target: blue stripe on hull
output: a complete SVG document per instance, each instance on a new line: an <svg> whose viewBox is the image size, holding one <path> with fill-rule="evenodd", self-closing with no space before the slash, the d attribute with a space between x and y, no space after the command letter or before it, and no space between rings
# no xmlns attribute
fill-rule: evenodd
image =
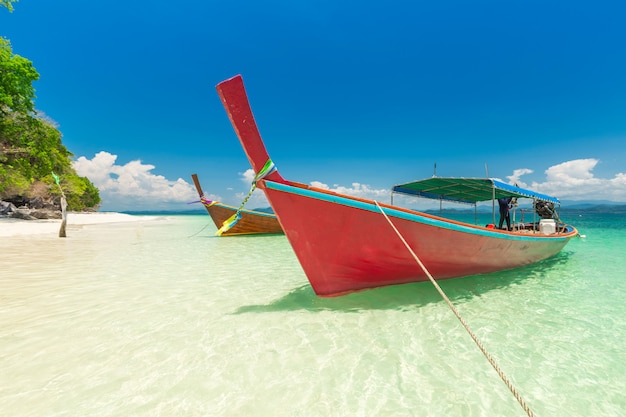
<svg viewBox="0 0 626 417"><path fill-rule="evenodd" d="M433 218L416 213L408 213L403 211L381 206L381 207L387 215L413 222L416 222L432 226L455 231L493 238L508 240L533 241L544 241L547 239L554 241L568 240L571 236L556 235L542 236L519 234L506 234L491 230L478 227L473 227L446 221L446 219L441 219ZM265 186L270 189L328 202L372 212L380 213L379 208L373 203L368 203L344 197L293 186L281 183L266 181Z"/></svg>

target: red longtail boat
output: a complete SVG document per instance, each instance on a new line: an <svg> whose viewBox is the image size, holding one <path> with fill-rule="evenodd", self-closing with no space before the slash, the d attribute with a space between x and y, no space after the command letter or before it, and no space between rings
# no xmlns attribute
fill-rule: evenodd
<svg viewBox="0 0 626 417"><path fill-rule="evenodd" d="M282 234L283 231L275 215L271 213L261 212L263 211L241 209L215 201L209 200L205 196L199 181L197 174L192 174L192 179L200 197L200 202L203 204L218 230L217 235L222 236L249 235L264 234ZM237 216L238 216L236 223L230 220Z"/></svg>
<svg viewBox="0 0 626 417"><path fill-rule="evenodd" d="M578 232L574 227L558 222L552 229L544 230L528 224L510 231L460 222L421 212L329 191L284 179L271 160L257 128L244 86L242 77L238 75L218 84L216 88L236 133L256 174L256 186L264 191L315 293L320 296L335 296L369 288L428 280L430 275L436 279L445 279L506 270L538 262L557 254ZM418 182L403 184L393 189L397 192L464 201L481 201L487 197L494 201L502 197L531 198L538 200L559 201L550 197L488 179L480 180L454 186L455 194L447 196L445 190L451 186L442 181L441 188ZM477 187L481 192L472 192Z"/></svg>

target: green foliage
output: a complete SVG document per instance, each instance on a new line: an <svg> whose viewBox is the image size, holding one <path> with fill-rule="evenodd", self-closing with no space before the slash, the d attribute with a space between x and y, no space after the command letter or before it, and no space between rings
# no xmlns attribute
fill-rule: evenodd
<svg viewBox="0 0 626 417"><path fill-rule="evenodd" d="M87 178L74 175L69 175L66 179L62 179L61 184L67 197L68 209L78 211L88 208L97 207L101 202L98 190Z"/></svg>
<svg viewBox="0 0 626 417"><path fill-rule="evenodd" d="M0 4L1 6L5 6L11 13L13 10L12 2L13 3L15 3L19 1L20 0L0 0Z"/></svg>
<svg viewBox="0 0 626 417"><path fill-rule="evenodd" d="M7 157L11 160L13 166L17 168L29 178L42 177L49 174L54 168L62 172L71 167L71 154L61 142L61 133L47 122L41 119L27 115L14 115L0 119L0 145L6 148Z"/></svg>
<svg viewBox="0 0 626 417"><path fill-rule="evenodd" d="M20 172L14 169L10 165L3 163L0 157L0 200L3 196L18 195L24 195L30 187L31 182Z"/></svg>
<svg viewBox="0 0 626 417"><path fill-rule="evenodd" d="M30 113L34 112L34 105L35 91L32 85L33 82L39 79L39 75L33 66L32 62L18 55L13 54L10 42L7 39L0 37L0 116L5 116L11 112L26 113Z"/></svg>
<svg viewBox="0 0 626 417"><path fill-rule="evenodd" d="M79 210L96 207L100 202L98 190L87 178L78 176L71 164L71 152L63 145L61 132L48 122L36 116L34 109L34 89L31 83L38 79L39 75L30 61L12 53L10 42L0 36L0 199L19 196L28 197L60 197L61 192L52 175L53 171L61 177L61 186L68 202L68 210ZM0 4L11 9L11 0L0 0Z"/></svg>
<svg viewBox="0 0 626 417"><path fill-rule="evenodd" d="M71 154L61 142L62 135L56 128L46 121L29 115L21 115L13 113L0 119L0 198L14 195L31 196L34 183L41 182L46 184L51 196L60 195L60 191L52 175L52 171L61 177L61 185L68 201L68 209L75 210L96 207L100 202L98 190L87 178L78 176L71 165Z"/></svg>

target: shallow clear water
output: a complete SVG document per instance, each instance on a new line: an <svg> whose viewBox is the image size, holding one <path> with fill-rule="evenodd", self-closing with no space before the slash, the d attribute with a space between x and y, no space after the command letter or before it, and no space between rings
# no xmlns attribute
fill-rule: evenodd
<svg viewBox="0 0 626 417"><path fill-rule="evenodd" d="M327 300L315 296L284 236L217 238L207 215L166 217L146 222L69 227L66 240L51 236L10 237L0 242L0 416L522 416L526 413L429 282L376 289ZM618 216L590 215L572 219L586 238L573 240L559 255L540 264L518 270L439 282L443 289L536 416L626 416L626 292L624 251L626 222Z"/></svg>

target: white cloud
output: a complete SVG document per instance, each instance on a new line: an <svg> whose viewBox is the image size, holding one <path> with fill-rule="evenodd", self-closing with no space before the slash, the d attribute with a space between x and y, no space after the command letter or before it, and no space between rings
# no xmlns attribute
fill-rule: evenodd
<svg viewBox="0 0 626 417"><path fill-rule="evenodd" d="M248 169L244 172L240 173L241 177L240 179L247 185L251 185L255 177L255 173L254 172L252 168Z"/></svg>
<svg viewBox="0 0 626 417"><path fill-rule="evenodd" d="M545 172L545 181L533 181L529 184L523 180L524 175L532 174L533 170L526 168L515 169L512 174L506 177L510 184L516 184L521 187L528 188L541 193L555 196L561 200L608 200L618 202L626 202L626 173L618 173L612 179L594 177L593 170L600 161L592 158L567 161L550 167ZM318 181L312 181L311 185L320 188L367 199L382 201L389 201L390 189L373 189L367 185L354 182L351 187L336 185L330 186ZM401 198L394 196L394 201L400 204ZM401 204L415 205L408 201Z"/></svg>
<svg viewBox="0 0 626 417"><path fill-rule="evenodd" d="M512 174L506 177L510 184L516 184L521 187L557 197L561 200L608 200L618 202L626 202L626 173L617 173L614 178L608 179L594 177L593 170L600 160L590 158L567 161L548 168L545 172L545 182L533 181L529 184L522 179L526 175L533 174L533 170L526 168L515 169ZM390 189L375 189L365 184L354 182L348 187L335 184L332 187L320 181L313 181L309 184L314 187L362 198L385 202L390 202ZM424 199L417 199L394 194L394 204L419 209L437 208L439 203ZM266 207L270 205L263 193L257 189L250 198L246 208ZM252 169L240 173L240 178L249 188L254 178L254 173ZM246 193L238 193L237 197L241 202L246 197Z"/></svg>
<svg viewBox="0 0 626 417"><path fill-rule="evenodd" d="M514 170L512 175L506 177L509 181L510 184L516 184L520 187L525 188L528 186L519 178L523 175L528 174L532 174L534 171L530 169L524 168L522 169L518 169Z"/></svg>
<svg viewBox="0 0 626 417"><path fill-rule="evenodd" d="M371 188L367 185L358 183L352 183L351 188L334 184L333 187L318 181L311 181L311 186L340 193L362 198L388 202L390 197L390 189L375 189ZM266 207L270 205L261 189L256 189L250 197L246 206L248 208ZM247 187L250 187L255 176L253 169L249 169L240 174L241 181L245 183ZM248 195L240 192L237 196L241 202Z"/></svg>
<svg viewBox="0 0 626 417"><path fill-rule="evenodd" d="M180 178L174 181L167 179L160 175L156 175L151 172L156 166L143 163L139 160L135 160L123 165L115 165L117 156L102 150L91 159L82 156L72 163L78 175L87 177L99 189L102 202L102 208L108 210L150 210L183 209L187 208L184 204L198 199L197 193L192 185ZM206 198L217 199L214 195Z"/></svg>
<svg viewBox="0 0 626 417"><path fill-rule="evenodd" d="M401 194L394 194L392 202L391 197L391 189L376 189L372 188L368 185L355 182L349 187L338 185L336 184L331 187L324 183L317 181L312 181L310 185L318 188L352 196L365 199L373 200L384 203L393 203L394 206L407 207L418 210L435 209L439 207L439 201L415 197Z"/></svg>
<svg viewBox="0 0 626 417"><path fill-rule="evenodd" d="M256 187L252 194L248 199L245 206L247 209L264 208L269 207L270 205L263 191L257 188ZM255 175L254 171L251 168L242 173L239 173L241 181L245 184L246 188L246 193L236 193L236 198L240 202L234 205L240 204L246 197L252 185Z"/></svg>
<svg viewBox="0 0 626 417"><path fill-rule="evenodd" d="M561 200L607 200L617 202L626 202L626 173L618 173L612 178L599 178L594 176L593 170L600 161L592 158L567 161L550 167L545 172L545 181L533 181L529 184L523 180L523 176L534 173L532 169L524 168L515 169L511 175L506 177L510 184L516 184L521 187L526 188L542 193L555 196ZM381 201L387 201L391 192L387 189L373 189L366 185L354 182L351 187L335 185L331 187L319 181L312 181L311 185L320 188L363 198ZM407 205L413 206L417 204L426 208L430 208L422 202L403 200L401 196L394 196L394 204Z"/></svg>
<svg viewBox="0 0 626 417"><path fill-rule="evenodd" d="M533 181L528 188L543 193L555 196L562 200L609 200L617 202L626 202L626 173L619 173L610 179L594 177L593 170L600 161L592 158L567 161L550 167L545 172L547 179L543 182ZM513 175L506 178L519 180L520 176L532 172L530 169L515 170ZM523 181L518 181L519 186L526 187Z"/></svg>
<svg viewBox="0 0 626 417"><path fill-rule="evenodd" d="M366 199L382 201L388 201L390 197L390 189L374 189L367 185L355 182L351 184L351 187L342 186L336 184L331 187L324 183L317 181L311 181L311 186L339 193Z"/></svg>
<svg viewBox="0 0 626 417"><path fill-rule="evenodd" d="M313 181L309 184L314 187L335 192L369 200L373 200L384 203L392 203L397 206L408 207L419 210L433 209L439 207L439 202L432 200L403 195L404 194L394 194L392 202L391 197L391 189L376 189L372 188L368 185L355 182L349 187L338 185L336 184L331 187L324 183L317 181Z"/></svg>
<svg viewBox="0 0 626 417"><path fill-rule="evenodd" d="M102 150L91 159L81 156L72 164L79 175L89 178L100 191L103 210L178 210L190 208L187 204L198 199L194 186L180 178L173 181L152 172L156 166L135 160L122 165L116 165L117 156ZM517 183L520 187L529 188L535 191L555 196L562 200L611 200L617 202L626 202L626 173L619 173L609 179L594 177L593 170L600 161L593 158L568 161L549 167L545 172L545 181L533 181L528 185L522 178L534 172L527 168L515 169L512 174L506 177L510 184ZM390 201L390 189L373 189L367 184L355 182L348 186L335 184L331 187L327 184L313 180L310 184L315 187L357 197L386 202ZM246 191L236 194L236 205L245 199L255 176L252 168L240 173L240 179L246 186ZM245 208L269 207L269 204L262 190L256 189L249 198ZM214 195L207 195L208 199L222 201L221 197ZM404 205L400 197L394 197L394 203ZM412 206L417 203L413 201L404 203Z"/></svg>

